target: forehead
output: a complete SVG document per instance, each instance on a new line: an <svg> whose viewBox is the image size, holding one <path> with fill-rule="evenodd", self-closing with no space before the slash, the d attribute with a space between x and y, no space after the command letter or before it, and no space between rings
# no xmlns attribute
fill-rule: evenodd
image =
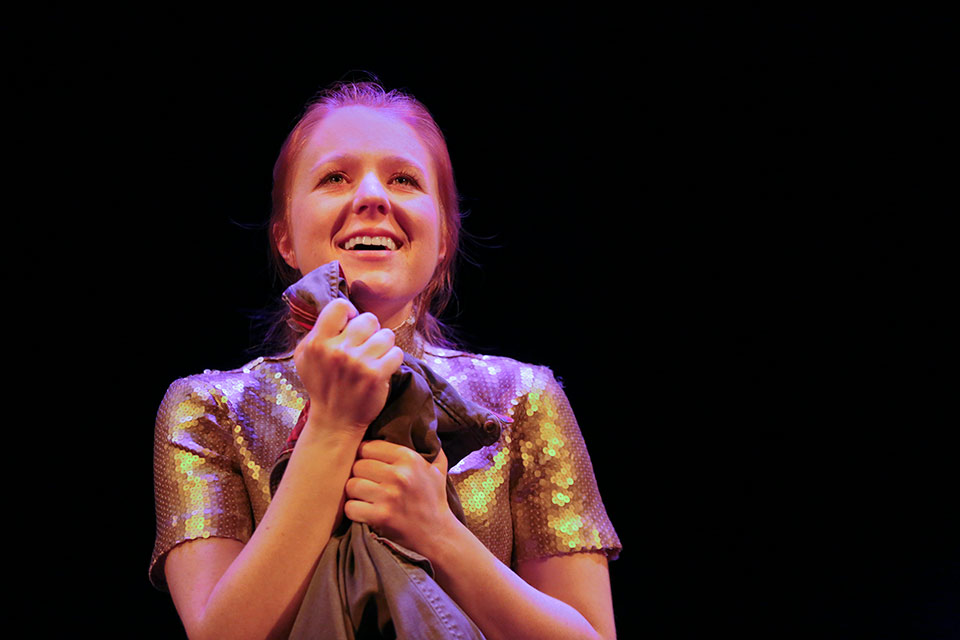
<svg viewBox="0 0 960 640"><path fill-rule="evenodd" d="M432 168L432 157L414 128L400 118L386 110L356 105L338 108L327 115L310 133L303 148L301 158L303 162L309 166L327 156L338 155L347 155L363 157L392 156L406 157L418 163L425 169Z"/></svg>

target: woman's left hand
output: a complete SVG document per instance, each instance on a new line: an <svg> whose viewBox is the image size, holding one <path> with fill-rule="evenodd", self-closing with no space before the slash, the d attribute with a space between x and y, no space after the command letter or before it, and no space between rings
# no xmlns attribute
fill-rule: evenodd
<svg viewBox="0 0 960 640"><path fill-rule="evenodd" d="M380 440L362 442L351 475L345 486L347 498L344 508L344 515L354 521L368 524L378 533L430 559L431 541L440 540L459 522L448 507L446 489L447 460L442 450L433 464L426 461L421 455L406 447Z"/></svg>

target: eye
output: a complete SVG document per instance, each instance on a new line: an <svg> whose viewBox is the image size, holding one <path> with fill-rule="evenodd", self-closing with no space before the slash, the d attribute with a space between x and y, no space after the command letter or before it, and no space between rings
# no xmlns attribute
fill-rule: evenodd
<svg viewBox="0 0 960 640"><path fill-rule="evenodd" d="M407 173L399 173L392 177L392 180L395 184L406 187L420 188L420 185L417 179L413 176Z"/></svg>
<svg viewBox="0 0 960 640"><path fill-rule="evenodd" d="M346 183L347 179L345 175L340 171L331 171L323 176L318 183L318 186L329 184L340 185Z"/></svg>

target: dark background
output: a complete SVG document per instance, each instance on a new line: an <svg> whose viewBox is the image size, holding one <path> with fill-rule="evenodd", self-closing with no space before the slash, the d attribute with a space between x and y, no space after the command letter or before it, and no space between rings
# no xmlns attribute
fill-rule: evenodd
<svg viewBox="0 0 960 640"><path fill-rule="evenodd" d="M725 630L741 637L960 638L955 451L947 406L946 301L956 293L947 271L948 158L957 155L947 94L957 75L946 54L956 22L932 12L646 9L628 17L603 5L495 6L341 4L265 13L248 10L44 8L5 23L10 100L24 110L7 123L20 162L10 181L13 262L18 276L12 310L28 318L11 342L40 382L31 394L46 440L43 473L32 464L17 475L24 486L56 498L26 501L44 513L25 540L37 544L36 569L23 577L42 595L54 584L69 606L32 619L39 636L55 627L92 627L103 635L178 637L182 632L168 596L150 588L146 573L153 541L152 423L165 389L175 378L213 368L233 368L256 356L260 336L250 318L273 303L279 290L269 271L265 230L273 161L304 104L320 87L366 69L390 88L406 88L428 105L447 136L466 216L466 253L449 319L472 349L551 366L563 380L587 441L607 508L626 548L611 569L620 637L694 638ZM14 438L15 446L36 445L37 425Z"/></svg>

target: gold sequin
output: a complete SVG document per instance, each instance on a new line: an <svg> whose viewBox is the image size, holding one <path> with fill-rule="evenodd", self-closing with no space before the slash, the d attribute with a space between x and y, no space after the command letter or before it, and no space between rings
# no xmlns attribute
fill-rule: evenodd
<svg viewBox="0 0 960 640"><path fill-rule="evenodd" d="M435 348L426 349L408 325L397 330L397 345L423 360L467 398L514 419L502 432L500 441L469 455L449 472L462 502L468 528L504 563L515 567L521 560L579 551L602 551L615 558L621 545L602 505L583 438L565 395L550 370L495 356L479 356ZM269 472L307 399L290 354L273 358L259 358L234 371L210 371L174 382L166 394L156 418L155 473L157 536L149 574L154 584L164 589L163 560L170 549L183 541L214 536L234 538L245 543L269 506Z"/></svg>

